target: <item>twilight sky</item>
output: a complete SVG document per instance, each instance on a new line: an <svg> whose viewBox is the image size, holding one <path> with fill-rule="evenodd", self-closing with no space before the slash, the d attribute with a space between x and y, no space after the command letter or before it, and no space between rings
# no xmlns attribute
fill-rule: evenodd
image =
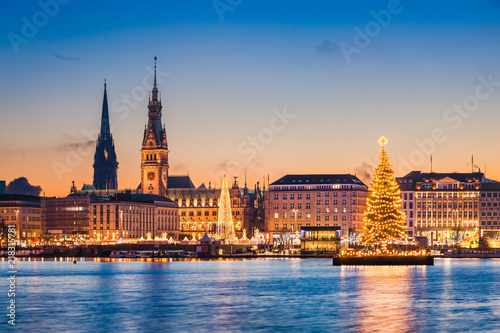
<svg viewBox="0 0 500 333"><path fill-rule="evenodd" d="M104 78L107 82L112 129L119 163L118 180L120 188L136 188L140 181L140 151L144 127L147 122L147 95L152 87L153 57L158 56L158 78L169 145L170 175L190 175L196 186L210 182L219 184L224 171L243 180L246 169L250 186L269 174L272 182L287 173L355 173L363 179L377 164L380 147L377 141L384 134L389 140L387 151L398 176L413 170L430 171L429 156L433 154L433 170L440 172L470 172L472 153L476 165L490 178L500 180L500 1L485 0L469 1L266 1L245 0L169 1L100 1L58 0L26 1L6 0L0 16L0 178L8 182L24 175L33 185L40 185L47 195L67 195L73 179L79 188L84 183L92 183L95 142L100 123Z"/></svg>

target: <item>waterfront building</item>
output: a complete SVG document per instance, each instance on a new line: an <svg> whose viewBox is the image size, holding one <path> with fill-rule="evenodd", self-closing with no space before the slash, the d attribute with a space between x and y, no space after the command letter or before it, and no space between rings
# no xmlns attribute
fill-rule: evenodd
<svg viewBox="0 0 500 333"><path fill-rule="evenodd" d="M104 92L101 119L101 126L97 141L93 167L94 169L93 185L97 190L118 189L117 174L118 165L113 138L110 129L109 115L106 85L106 81L104 84Z"/></svg>
<svg viewBox="0 0 500 333"><path fill-rule="evenodd" d="M79 194L74 192L74 186L72 193L66 197L48 197L42 199L43 222L47 240L55 243L59 243L63 244L82 240L89 237L89 222L90 196L85 194Z"/></svg>
<svg viewBox="0 0 500 333"><path fill-rule="evenodd" d="M6 245L6 238L5 227L9 225L15 225L17 241L18 245L24 245L28 246L35 245L39 245L43 231L41 208L41 198L38 196L34 196L14 194L0 194L0 224L4 230L2 245Z"/></svg>
<svg viewBox="0 0 500 333"><path fill-rule="evenodd" d="M302 226L300 230L300 237L301 253L305 254L317 252L337 252L340 248L340 241L341 227L337 226Z"/></svg>
<svg viewBox="0 0 500 333"><path fill-rule="evenodd" d="M306 175L286 175L269 185L269 190L266 194L265 204L266 222L266 231L270 233L272 239L282 239L282 234L293 233L303 227L340 227L342 239L352 238L363 232L363 217L368 190L366 185L359 180L356 176L348 174L329 174L319 175L310 174Z"/></svg>
<svg viewBox="0 0 500 333"><path fill-rule="evenodd" d="M216 232L219 204L221 189L215 189L210 182L208 188L203 184L196 189L189 176L169 176L169 186L167 189L166 197L174 201L179 208L180 230L180 238L188 237L191 240L193 236L198 239L202 237L206 231L213 236ZM245 184L245 188L240 188L236 176L229 191L232 217L235 233L238 238L242 237L243 230L246 229L248 235L253 234L256 229L263 230L264 228L263 192L257 184L254 191L250 191Z"/></svg>
<svg viewBox="0 0 500 333"><path fill-rule="evenodd" d="M141 183L140 188L142 193L148 194L165 195L168 184L168 152L169 154L165 126L162 122L162 106L157 86L156 75L156 62L157 58L155 56L154 79L153 88L148 107L148 123L144 131L141 153Z"/></svg>
<svg viewBox="0 0 500 333"><path fill-rule="evenodd" d="M178 207L177 224L166 224L166 230L161 224L162 232L166 232L177 240L177 236L181 238L201 238L207 230L212 236L216 230L220 196L221 190L214 187L209 183L208 189L204 184L196 188L188 176L172 176L168 174L168 146L165 126L162 122L162 105L156 79L156 56L153 86L148 106L148 120L142 140L141 159L141 181L136 190L117 189L117 181L113 183L114 187L107 185L103 186L94 180L92 185L84 184L80 191L72 190L73 193L94 198L112 198L117 195L124 194L132 195L132 199L137 198L136 194L158 195L173 201ZM257 229L264 230L264 189L260 189L259 182L252 191L247 188L246 179L244 188L240 188L235 176L233 186L229 189L232 216L236 237L241 237L245 228L252 235ZM109 239L114 233L116 237L132 238L137 237L146 237L144 233L153 232L153 236L160 236L158 229L151 223L159 216L153 216L155 210L153 202L149 202L148 207L135 204L118 204L119 208L110 206L110 218L118 211L124 211L124 206L135 211L142 211L147 210L144 223L139 226L132 227L128 224L123 227L116 227L116 221L99 221L100 211L100 205L96 201L91 210L97 207L95 224L94 228L94 216L90 217L90 232L91 236L98 234ZM111 138L104 142L114 144L109 129L109 116L106 87L105 85L101 123L101 131L98 142L98 148L105 145L100 142L107 138ZM102 153L98 153L96 148L96 161L102 159ZM97 174L97 161L94 165ZM112 144L113 156L116 157ZM157 203L162 200L152 200Z"/></svg>
<svg viewBox="0 0 500 333"><path fill-rule="evenodd" d="M406 213L407 231L408 240L418 236L427 237L431 243L436 242L444 243L458 241L451 239L456 237L457 233L463 233L462 238L472 237L480 228L480 194L482 186L489 181L485 178L483 173L478 172L470 173L423 173L419 171L413 171L403 177L398 177L397 180L400 186L403 203L403 209Z"/></svg>
<svg viewBox="0 0 500 333"><path fill-rule="evenodd" d="M125 240L129 239L134 240L142 238L146 240L158 238L167 239L171 238L177 241L179 232L179 225L178 210L176 204L171 200L163 196L147 194L134 194L129 191L125 193L118 193L114 196L108 197L92 196L90 203L90 235L94 240L107 240L111 241L120 239Z"/></svg>
<svg viewBox="0 0 500 333"><path fill-rule="evenodd" d="M0 195L2 194L6 194L6 182L4 180L0 180Z"/></svg>
<svg viewBox="0 0 500 333"><path fill-rule="evenodd" d="M487 237L498 240L500 239L500 183L496 182L490 182L488 183L483 183L481 186L480 209L480 224L481 236Z"/></svg>

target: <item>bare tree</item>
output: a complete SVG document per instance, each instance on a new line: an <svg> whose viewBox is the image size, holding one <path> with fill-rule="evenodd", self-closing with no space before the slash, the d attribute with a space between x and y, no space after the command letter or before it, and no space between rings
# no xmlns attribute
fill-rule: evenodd
<svg viewBox="0 0 500 333"><path fill-rule="evenodd" d="M456 246L459 242L463 240L465 235L464 231L466 231L460 226L454 226L456 227L452 227L450 234L450 241Z"/></svg>

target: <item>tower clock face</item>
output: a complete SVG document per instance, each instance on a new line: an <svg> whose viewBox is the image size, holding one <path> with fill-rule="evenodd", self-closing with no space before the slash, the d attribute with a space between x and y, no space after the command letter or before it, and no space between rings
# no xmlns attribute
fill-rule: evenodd
<svg viewBox="0 0 500 333"><path fill-rule="evenodd" d="M150 180L154 180L155 178L155 173L153 172L149 172L147 175L147 179Z"/></svg>

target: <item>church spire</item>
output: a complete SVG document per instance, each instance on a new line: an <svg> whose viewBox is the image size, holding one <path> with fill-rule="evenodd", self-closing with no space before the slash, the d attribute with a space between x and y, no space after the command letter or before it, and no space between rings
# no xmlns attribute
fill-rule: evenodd
<svg viewBox="0 0 500 333"><path fill-rule="evenodd" d="M155 89L157 87L156 72L157 67L156 65L157 57L155 55L154 59L155 61L154 72L154 85Z"/></svg>
<svg viewBox="0 0 500 333"><path fill-rule="evenodd" d="M110 139L110 132L109 113L108 106L107 93L106 84L106 80L105 78L104 85L104 91L102 109L101 122L101 126L100 135L104 140L109 139Z"/></svg>
<svg viewBox="0 0 500 333"><path fill-rule="evenodd" d="M94 157L94 179L93 184L96 189L117 189L117 172L118 164L113 139L110 130L110 126L108 104L106 79L104 82L104 90L101 120L101 128L96 145L96 149Z"/></svg>
<svg viewBox="0 0 500 333"><path fill-rule="evenodd" d="M155 60L154 73L154 82L152 92L152 103L154 104L158 104L158 92L156 74L157 66L156 64L157 58L155 55L154 60Z"/></svg>

